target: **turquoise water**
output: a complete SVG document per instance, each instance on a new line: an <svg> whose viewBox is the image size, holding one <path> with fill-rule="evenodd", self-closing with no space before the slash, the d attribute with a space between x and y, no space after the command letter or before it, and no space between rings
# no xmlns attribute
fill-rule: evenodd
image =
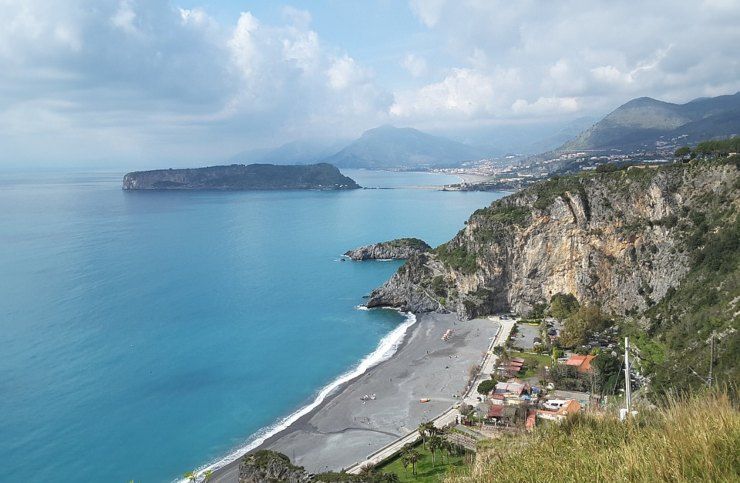
<svg viewBox="0 0 740 483"><path fill-rule="evenodd" d="M121 173L77 173L0 173L0 456L2 481L169 481L186 471L213 462L248 442L253 434L314 400L318 390L352 368L405 319L395 311L356 311L364 295L392 274L399 262L340 263L337 255L357 245L403 236L419 236L435 246L453 236L471 212L502 194L446 192L419 189L359 190L348 192L149 192L133 193L120 191ZM346 171L364 186L403 186L457 182L457 178L417 174Z"/></svg>

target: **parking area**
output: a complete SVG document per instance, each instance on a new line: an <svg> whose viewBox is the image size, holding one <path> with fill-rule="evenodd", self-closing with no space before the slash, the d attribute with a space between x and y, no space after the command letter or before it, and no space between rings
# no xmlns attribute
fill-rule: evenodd
<svg viewBox="0 0 740 483"><path fill-rule="evenodd" d="M536 341L541 342L541 337L539 325L520 323L517 326L517 332L515 336L512 336L513 346L518 349L528 351L533 349Z"/></svg>

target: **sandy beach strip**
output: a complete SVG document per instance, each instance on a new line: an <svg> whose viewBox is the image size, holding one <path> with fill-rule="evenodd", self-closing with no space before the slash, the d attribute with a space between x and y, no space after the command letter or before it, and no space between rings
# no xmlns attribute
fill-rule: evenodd
<svg viewBox="0 0 740 483"><path fill-rule="evenodd" d="M303 466L312 473L346 468L396 439L415 430L421 422L430 420L458 402L465 388L470 366L481 362L488 347L498 328L498 324L487 319L459 321L454 314L423 314L407 332L404 342L393 357L381 363L339 389L320 406L265 442L260 448L276 450L289 456L295 464ZM238 460L215 472L212 482L237 482ZM446 342L441 338L449 328L453 333ZM375 394L375 400L362 401L363 396ZM420 403L421 398L430 398L429 403Z"/></svg>

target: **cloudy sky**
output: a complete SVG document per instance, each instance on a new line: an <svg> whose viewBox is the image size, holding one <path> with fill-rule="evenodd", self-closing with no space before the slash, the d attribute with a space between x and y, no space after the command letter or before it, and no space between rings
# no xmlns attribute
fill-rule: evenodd
<svg viewBox="0 0 740 483"><path fill-rule="evenodd" d="M281 2L277 0L0 0L0 165L153 166L208 164L245 149L273 146L296 139L349 138L381 123L415 127L442 134L602 115L635 96L649 96L673 102L740 91L740 0L563 1L457 0L338 0Z"/></svg>

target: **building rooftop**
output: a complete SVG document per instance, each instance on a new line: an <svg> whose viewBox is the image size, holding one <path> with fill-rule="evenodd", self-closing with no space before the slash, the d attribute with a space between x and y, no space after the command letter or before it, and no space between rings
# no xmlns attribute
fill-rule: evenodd
<svg viewBox="0 0 740 483"><path fill-rule="evenodd" d="M592 355L582 355L574 354L564 363L567 365L576 367L579 372L589 372L592 370L591 363L596 357Z"/></svg>

